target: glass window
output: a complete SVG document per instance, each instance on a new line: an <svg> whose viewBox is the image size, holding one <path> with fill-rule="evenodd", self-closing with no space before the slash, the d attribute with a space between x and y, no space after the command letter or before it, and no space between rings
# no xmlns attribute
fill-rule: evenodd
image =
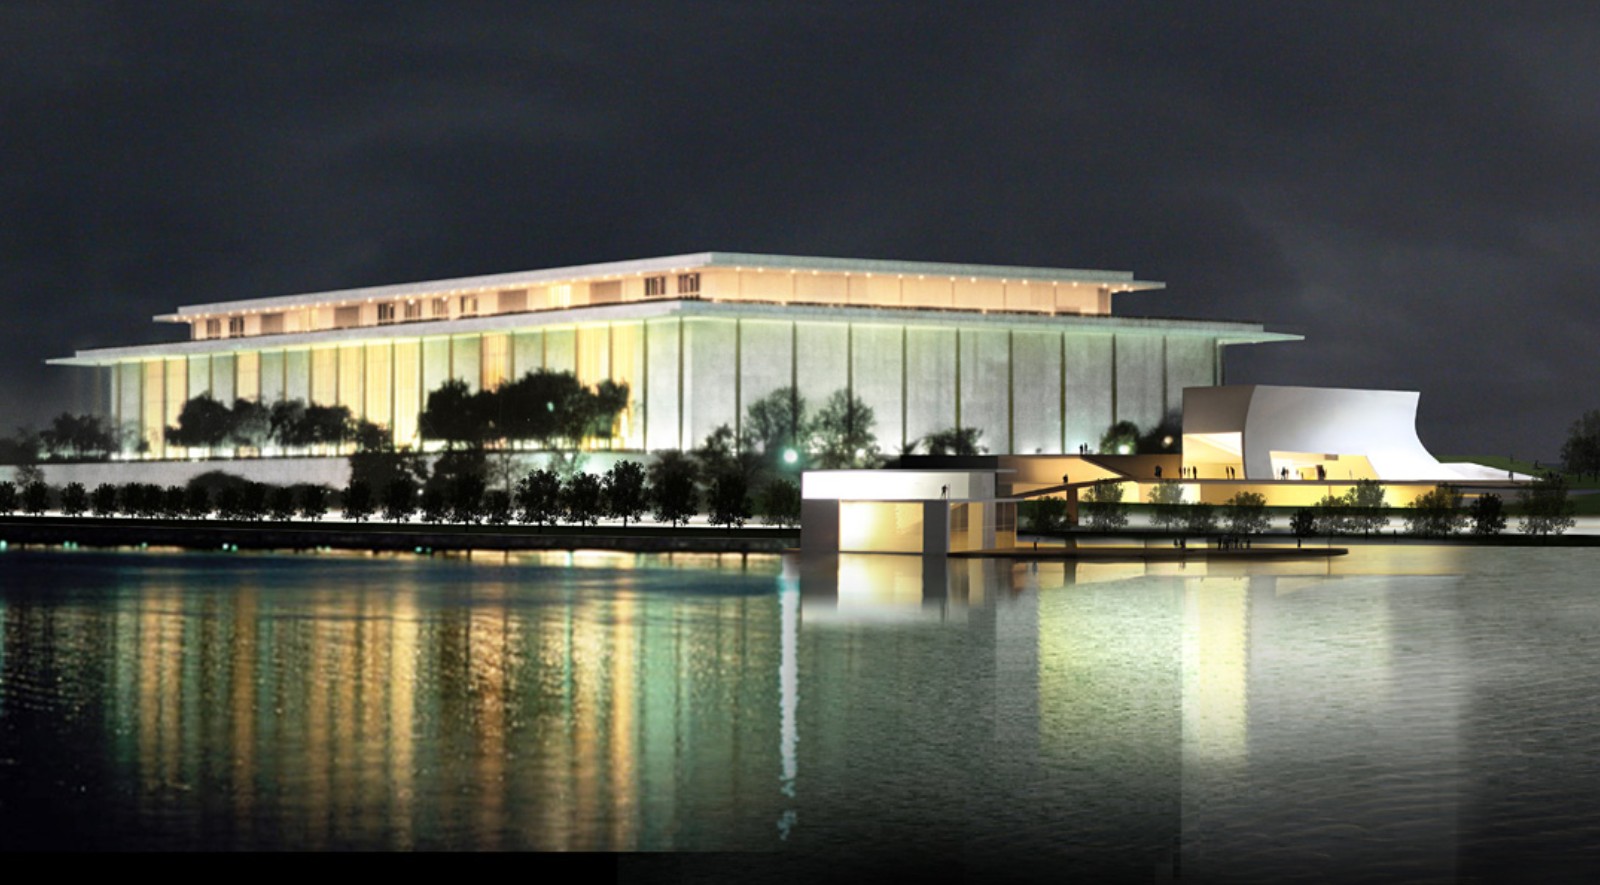
<svg viewBox="0 0 1600 885"><path fill-rule="evenodd" d="M700 291L700 274L696 273L678 274L678 293L681 295L697 295Z"/></svg>
<svg viewBox="0 0 1600 885"><path fill-rule="evenodd" d="M413 301L409 301L405 304L404 315L404 319L408 321L420 320L422 317L422 306L420 302Z"/></svg>
<svg viewBox="0 0 1600 885"><path fill-rule="evenodd" d="M378 324L390 324L395 322L396 318L396 311L394 303L380 303L378 306Z"/></svg>
<svg viewBox="0 0 1600 885"><path fill-rule="evenodd" d="M651 277L645 278L645 295L648 297L658 297L666 294L666 277L662 276Z"/></svg>

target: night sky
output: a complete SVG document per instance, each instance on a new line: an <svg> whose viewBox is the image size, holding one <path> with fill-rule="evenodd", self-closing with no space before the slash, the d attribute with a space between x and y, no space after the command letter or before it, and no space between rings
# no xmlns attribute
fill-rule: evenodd
<svg viewBox="0 0 1600 885"><path fill-rule="evenodd" d="M1318 3L937 3L354 3L0 0L0 298L0 432L87 405L88 371L41 364L79 348L180 339L180 328L149 321L177 305L711 250L1132 270L1169 288L1120 298L1117 313L1255 320L1309 340L1230 350L1229 381L1421 390L1421 438L1437 453L1554 458L1571 420L1600 403L1595 371L1600 258L1600 3Z"/></svg>

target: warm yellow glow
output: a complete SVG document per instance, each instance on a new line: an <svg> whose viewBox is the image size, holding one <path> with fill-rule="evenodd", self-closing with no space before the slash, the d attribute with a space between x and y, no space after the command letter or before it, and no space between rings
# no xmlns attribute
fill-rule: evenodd
<svg viewBox="0 0 1600 885"><path fill-rule="evenodd" d="M391 402L391 346L385 343L366 346L365 411L366 419L381 426L388 427L392 424Z"/></svg>
<svg viewBox="0 0 1600 885"><path fill-rule="evenodd" d="M364 407L363 384L365 375L364 370L364 347L360 345L341 345L338 350L338 404L349 408L353 416L359 418L364 417Z"/></svg>
<svg viewBox="0 0 1600 885"><path fill-rule="evenodd" d="M870 502L846 501L840 503L839 550L853 552L920 552L922 548L922 504L918 502Z"/></svg>
<svg viewBox="0 0 1600 885"><path fill-rule="evenodd" d="M245 351L237 354L235 374L235 398L253 401L260 401L260 353L255 351Z"/></svg>
<svg viewBox="0 0 1600 885"><path fill-rule="evenodd" d="M338 400L339 375L338 370L338 351L333 348L316 348L311 351L311 404L328 406L336 405Z"/></svg>
<svg viewBox="0 0 1600 885"><path fill-rule="evenodd" d="M1248 605L1249 577L1197 579L1186 583L1184 597L1183 662L1183 730L1185 757L1210 764L1245 762L1248 750Z"/></svg>
<svg viewBox="0 0 1600 885"><path fill-rule="evenodd" d="M494 390L507 381L509 373L510 340L509 335L501 333L483 335L482 339L481 362L481 390Z"/></svg>
<svg viewBox="0 0 1600 885"><path fill-rule="evenodd" d="M396 342L393 355L394 369L394 396L395 410L393 416L394 442L400 446L415 445L418 429L418 415L422 406L419 375L420 367L420 341Z"/></svg>

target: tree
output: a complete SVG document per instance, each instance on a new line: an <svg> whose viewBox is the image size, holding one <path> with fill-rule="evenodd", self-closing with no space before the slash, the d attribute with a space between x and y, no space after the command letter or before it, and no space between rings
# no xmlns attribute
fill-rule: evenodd
<svg viewBox="0 0 1600 885"><path fill-rule="evenodd" d="M61 492L61 512L67 516L80 516L88 509L88 492L82 483L74 482L64 487Z"/></svg>
<svg viewBox="0 0 1600 885"><path fill-rule="evenodd" d="M579 524L596 524L603 511L603 499L601 478L595 474L581 473L574 476L565 484L561 494L564 515L567 521Z"/></svg>
<svg viewBox="0 0 1600 885"><path fill-rule="evenodd" d="M1380 530L1388 524L1387 508L1384 487L1375 479L1361 479L1347 491L1344 496L1349 530L1369 535Z"/></svg>
<svg viewBox="0 0 1600 885"><path fill-rule="evenodd" d="M1264 533L1271 525L1265 509L1266 501L1262 494L1251 492L1238 492L1223 505L1222 517L1230 533L1238 535L1246 535Z"/></svg>
<svg viewBox="0 0 1600 885"><path fill-rule="evenodd" d="M163 518L174 519L181 519L185 514L186 491L183 486L173 485L166 488L161 494L161 514Z"/></svg>
<svg viewBox="0 0 1600 885"><path fill-rule="evenodd" d="M1140 434L1137 425L1130 421L1123 420L1112 424L1102 436L1099 445L1099 454L1136 454Z"/></svg>
<svg viewBox="0 0 1600 885"><path fill-rule="evenodd" d="M729 424L722 424L710 433L699 447L692 453L699 465L700 475L708 477L716 477L727 471L738 469L739 463L735 434Z"/></svg>
<svg viewBox="0 0 1600 885"><path fill-rule="evenodd" d="M483 497L482 510L483 521L492 525L505 525L511 521L513 508L510 494L500 488L486 492Z"/></svg>
<svg viewBox="0 0 1600 885"><path fill-rule="evenodd" d="M487 438L491 430L487 416L483 414L483 400L477 400L464 380L450 379L428 394L425 408L419 416L419 430L424 439L443 440L451 450L459 445L478 446Z"/></svg>
<svg viewBox="0 0 1600 885"><path fill-rule="evenodd" d="M422 520L427 523L434 524L445 522L449 515L449 502L444 490L437 488L427 488L422 491L419 501Z"/></svg>
<svg viewBox="0 0 1600 885"><path fill-rule="evenodd" d="M396 474L384 487L383 514L385 520L392 522L402 522L409 521L416 509L418 484L409 476Z"/></svg>
<svg viewBox="0 0 1600 885"><path fill-rule="evenodd" d="M1291 516L1290 525L1291 530L1297 539L1297 545L1300 540L1311 536L1316 533L1316 513L1310 508L1303 507L1296 510Z"/></svg>
<svg viewBox="0 0 1600 885"><path fill-rule="evenodd" d="M1337 496L1330 493L1319 500L1315 506L1316 524L1317 533L1327 535L1339 534L1348 531L1350 527L1350 515L1345 496Z"/></svg>
<svg viewBox="0 0 1600 885"><path fill-rule="evenodd" d="M1164 480L1151 487L1149 501L1152 506L1152 521L1157 527L1168 530L1185 521L1184 493L1183 486L1175 480Z"/></svg>
<svg viewBox="0 0 1600 885"><path fill-rule="evenodd" d="M342 514L344 519L359 522L363 522L369 518L373 511L373 504L371 488L365 482L358 480L351 480L345 489L342 498Z"/></svg>
<svg viewBox="0 0 1600 885"><path fill-rule="evenodd" d="M695 484L697 471L693 460L677 451L667 450L657 454L657 459L649 469L650 490L649 495L656 521L671 523L674 527L687 523L698 510L698 497Z"/></svg>
<svg viewBox="0 0 1600 885"><path fill-rule="evenodd" d="M1473 533L1480 536L1495 535L1504 530L1507 524L1502 499L1493 493L1484 493L1477 497L1469 509Z"/></svg>
<svg viewBox="0 0 1600 885"><path fill-rule="evenodd" d="M516 502L518 520L526 524L537 524L541 526L554 523L561 516L561 483L557 474L549 469L529 472L517 485Z"/></svg>
<svg viewBox="0 0 1600 885"><path fill-rule="evenodd" d="M267 511L270 518L275 521L282 522L291 520L296 512L296 501L293 486L275 486L269 492L267 498Z"/></svg>
<svg viewBox="0 0 1600 885"><path fill-rule="evenodd" d="M252 521L260 521L267 515L267 505L268 489L265 484L257 482L249 482L242 488L240 506L240 518Z"/></svg>
<svg viewBox="0 0 1600 885"><path fill-rule="evenodd" d="M729 470L717 475L712 484L709 499L709 522L713 525L724 525L735 528L741 527L751 514L747 496L748 485L743 473Z"/></svg>
<svg viewBox="0 0 1600 885"><path fill-rule="evenodd" d="M202 394L186 401L180 409L176 427L166 427L165 437L168 444L181 446L212 449L220 446L232 430L233 416L228 406L214 399L208 394Z"/></svg>
<svg viewBox="0 0 1600 885"><path fill-rule="evenodd" d="M297 438L306 440L305 445L339 446L348 441L353 434L353 418L349 408L341 405L327 406L313 404L306 407L301 418L301 426L296 433Z"/></svg>
<svg viewBox="0 0 1600 885"><path fill-rule="evenodd" d="M1410 533L1425 536L1446 536L1461 529L1467 517L1462 510L1463 495L1458 487L1447 483L1438 485L1432 490L1416 498L1409 506L1405 519Z"/></svg>
<svg viewBox="0 0 1600 885"><path fill-rule="evenodd" d="M786 451L795 451L797 456L803 453L808 433L807 403L796 387L788 386L774 390L747 406L743 429L745 447L762 455L773 465L781 463Z"/></svg>
<svg viewBox="0 0 1600 885"><path fill-rule="evenodd" d="M1093 483L1084 495L1082 501L1086 525L1092 529L1104 531L1125 527L1128 523L1127 507L1123 502L1123 488L1120 482L1112 480L1101 480Z"/></svg>
<svg viewBox="0 0 1600 885"><path fill-rule="evenodd" d="M188 518L199 519L209 516L212 510L209 490L203 484L191 483L184 489L184 513Z"/></svg>
<svg viewBox="0 0 1600 885"><path fill-rule="evenodd" d="M444 490L448 501L451 521L463 524L474 524L480 521L483 511L482 506L487 484L481 471L462 470L451 476Z"/></svg>
<svg viewBox="0 0 1600 885"><path fill-rule="evenodd" d="M1568 485L1565 477L1555 473L1546 473L1519 492L1519 503L1521 514L1519 521L1519 531L1532 535L1560 534L1576 525L1574 517L1575 505L1568 497Z"/></svg>
<svg viewBox="0 0 1600 885"><path fill-rule="evenodd" d="M268 412L268 438L286 448L298 448L309 446L312 442L307 436L307 427L305 419L306 409L305 403L298 399L280 401L273 404Z"/></svg>
<svg viewBox="0 0 1600 885"><path fill-rule="evenodd" d="M92 514L97 517L107 517L114 516L117 511L117 487L108 483L101 483L91 493L90 505ZM3 486L8 484L0 484L0 491L3 491ZM0 506L0 512L5 512L4 508Z"/></svg>
<svg viewBox="0 0 1600 885"><path fill-rule="evenodd" d="M1052 533L1062 531L1068 527L1067 519L1068 515L1067 501L1063 498L1052 496L1034 497L1019 503L1019 518L1025 519L1031 530L1036 533Z"/></svg>
<svg viewBox="0 0 1600 885"><path fill-rule="evenodd" d="M308 485L301 487L299 494L300 514L303 518L314 521L319 520L324 516L329 508L329 500L331 496L331 489L323 485Z"/></svg>
<svg viewBox="0 0 1600 885"><path fill-rule="evenodd" d="M51 427L39 434L39 440L53 457L90 458L104 460L121 447L118 435L108 422L98 416L88 415L77 416L64 412L53 419Z"/></svg>
<svg viewBox="0 0 1600 885"><path fill-rule="evenodd" d="M834 392L818 412L812 424L813 447L817 454L816 463L824 469L876 467L880 462L878 446L873 432L875 417L872 409L845 388Z"/></svg>
<svg viewBox="0 0 1600 885"><path fill-rule="evenodd" d="M242 491L239 487L230 485L220 488L216 496L216 514L219 519L226 520L236 520L242 518Z"/></svg>
<svg viewBox="0 0 1600 885"><path fill-rule="evenodd" d="M1567 439L1562 447L1562 460L1567 471L1581 475L1600 476L1600 411L1591 410L1584 413L1571 425Z"/></svg>
<svg viewBox="0 0 1600 885"><path fill-rule="evenodd" d="M1199 534L1207 534L1215 531L1217 527L1216 509L1212 504L1199 502L1183 507L1184 527L1187 532Z"/></svg>
<svg viewBox="0 0 1600 885"><path fill-rule="evenodd" d="M20 507L20 500L15 483L8 481L0 481L0 515L8 516L13 514Z"/></svg>
<svg viewBox="0 0 1600 885"><path fill-rule="evenodd" d="M604 512L608 517L620 519L626 528L630 520L637 521L648 508L645 469L637 462L624 460L613 465L603 479Z"/></svg>
<svg viewBox="0 0 1600 885"><path fill-rule="evenodd" d="M789 528L799 526L801 510L800 488L794 481L784 478L771 479L763 488L757 500L757 512L764 523Z"/></svg>
<svg viewBox="0 0 1600 885"><path fill-rule="evenodd" d="M929 455L972 456L987 453L987 448L978 444L983 432L975 427L953 427L931 433L921 439Z"/></svg>
<svg viewBox="0 0 1600 885"><path fill-rule="evenodd" d="M29 515L41 515L48 509L50 502L50 489L45 483L38 481L27 483L22 492L22 510Z"/></svg>
<svg viewBox="0 0 1600 885"><path fill-rule="evenodd" d="M236 446L250 448L259 448L270 439L271 429L271 412L269 408L256 401L241 398L235 400L231 413L227 441Z"/></svg>

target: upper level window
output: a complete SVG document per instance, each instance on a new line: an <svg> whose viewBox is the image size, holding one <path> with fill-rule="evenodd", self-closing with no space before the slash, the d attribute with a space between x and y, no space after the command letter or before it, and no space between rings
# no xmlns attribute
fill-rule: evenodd
<svg viewBox="0 0 1600 885"><path fill-rule="evenodd" d="M698 295L700 291L700 273L679 274L677 279L679 295Z"/></svg>
<svg viewBox="0 0 1600 885"><path fill-rule="evenodd" d="M650 297L662 296L666 294L666 276L645 277L645 296Z"/></svg>
<svg viewBox="0 0 1600 885"><path fill-rule="evenodd" d="M463 316L475 316L478 312L478 300L477 296L469 295L460 296L459 303L459 313Z"/></svg>
<svg viewBox="0 0 1600 885"><path fill-rule="evenodd" d="M208 338L213 338L220 337L221 333L221 320L213 318L205 320L204 329L204 336Z"/></svg>
<svg viewBox="0 0 1600 885"><path fill-rule="evenodd" d="M432 299L431 306L431 316L438 318L443 318L449 315L448 299L441 297Z"/></svg>
<svg viewBox="0 0 1600 885"><path fill-rule="evenodd" d="M415 301L409 301L405 304L404 315L404 319L408 321L419 320L422 318L422 303Z"/></svg>
<svg viewBox="0 0 1600 885"><path fill-rule="evenodd" d="M387 324L394 323L396 319L396 306L392 303L379 303L377 312L378 324Z"/></svg>
<svg viewBox="0 0 1600 885"><path fill-rule="evenodd" d="M228 335L231 337L244 335L245 331L245 321L243 317L230 317L228 321Z"/></svg>

